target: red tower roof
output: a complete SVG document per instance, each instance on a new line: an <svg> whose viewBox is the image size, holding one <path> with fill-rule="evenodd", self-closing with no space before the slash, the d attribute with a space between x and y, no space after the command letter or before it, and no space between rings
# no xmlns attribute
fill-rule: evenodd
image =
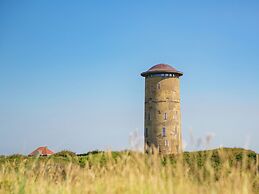
<svg viewBox="0 0 259 194"><path fill-rule="evenodd" d="M35 150L31 153L30 152L29 156L33 156L46 155L50 155L54 154L54 152L50 150L45 146L46 147L40 147Z"/></svg>
<svg viewBox="0 0 259 194"><path fill-rule="evenodd" d="M154 66L149 69L148 71L141 73L141 76L145 77L151 74L164 73L171 73L176 74L180 76L184 75L183 74L183 73L177 70L171 66L167 64L158 64Z"/></svg>

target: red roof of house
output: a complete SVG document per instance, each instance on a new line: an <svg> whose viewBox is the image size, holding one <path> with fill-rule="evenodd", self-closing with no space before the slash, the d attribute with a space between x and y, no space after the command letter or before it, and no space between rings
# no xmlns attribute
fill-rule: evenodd
<svg viewBox="0 0 259 194"><path fill-rule="evenodd" d="M31 153L30 152L29 156L42 155L50 155L54 154L54 152L50 150L45 146L46 147L40 147L35 150Z"/></svg>

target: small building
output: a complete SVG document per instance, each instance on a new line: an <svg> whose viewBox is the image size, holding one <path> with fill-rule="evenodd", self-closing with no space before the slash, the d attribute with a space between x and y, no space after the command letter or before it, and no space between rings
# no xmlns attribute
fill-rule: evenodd
<svg viewBox="0 0 259 194"><path fill-rule="evenodd" d="M31 153L30 152L29 156L48 156L54 154L54 152L47 148L47 146L43 147L40 147L35 150Z"/></svg>

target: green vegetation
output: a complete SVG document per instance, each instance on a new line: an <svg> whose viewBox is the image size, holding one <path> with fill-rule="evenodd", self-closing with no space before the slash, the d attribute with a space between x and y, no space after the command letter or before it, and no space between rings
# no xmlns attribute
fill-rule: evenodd
<svg viewBox="0 0 259 194"><path fill-rule="evenodd" d="M95 151L84 154L77 155L69 151L62 151L51 156L47 157L29 157L20 155L4 156L0 156L0 194L5 193L224 193L228 194L233 193L252 193L259 194L259 184L258 167L256 167L256 158L257 154L253 151L235 148L221 148L215 150L192 152L186 152L180 155L160 156L156 154L150 155L130 151L116 152L109 152Z"/></svg>

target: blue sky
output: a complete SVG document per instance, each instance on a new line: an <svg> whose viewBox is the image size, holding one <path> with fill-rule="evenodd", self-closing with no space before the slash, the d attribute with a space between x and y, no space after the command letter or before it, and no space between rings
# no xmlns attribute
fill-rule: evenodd
<svg viewBox="0 0 259 194"><path fill-rule="evenodd" d="M185 144L185 150L202 149L206 146L198 146L197 142L206 139L206 136L214 136L209 147L247 147L259 152L259 35L259 1L253 1L112 1L66 1L62 0L26 1L1 0L0 5L0 154L28 153L38 146L46 145L55 151L66 149L81 153L97 149L109 149L118 150L130 148L130 135L136 131L140 135L143 129L144 101L144 79L140 76L141 72L158 63L167 63L184 72L181 82L183 137Z"/></svg>

